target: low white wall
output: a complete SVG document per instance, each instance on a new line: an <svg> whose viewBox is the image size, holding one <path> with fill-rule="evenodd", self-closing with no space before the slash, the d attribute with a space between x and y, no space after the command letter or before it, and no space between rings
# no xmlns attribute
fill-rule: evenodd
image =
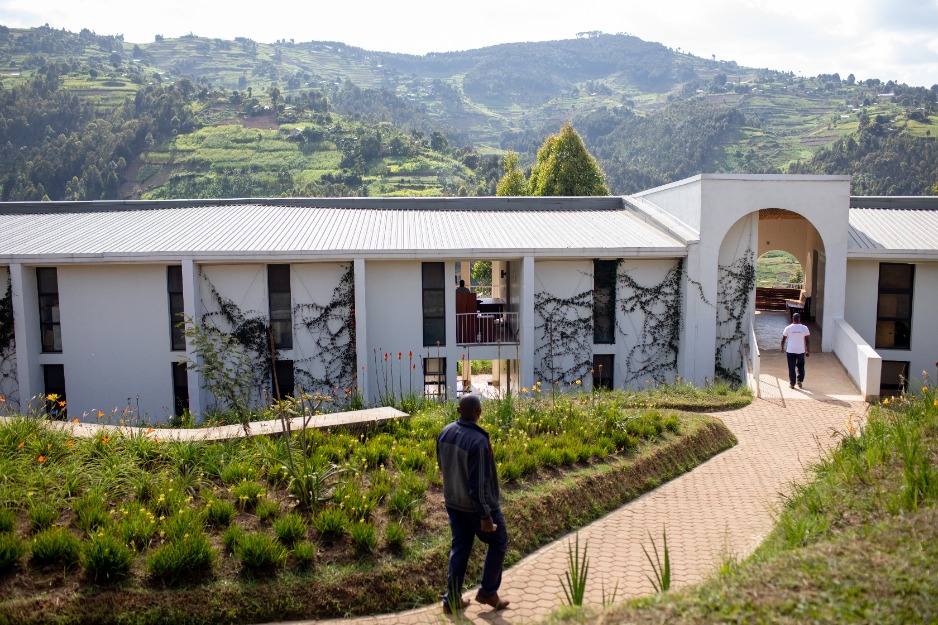
<svg viewBox="0 0 938 625"><path fill-rule="evenodd" d="M857 386L867 401L874 401L879 395L882 358L844 319L834 319L832 326L834 330L832 341L833 351L845 368L850 378Z"/></svg>

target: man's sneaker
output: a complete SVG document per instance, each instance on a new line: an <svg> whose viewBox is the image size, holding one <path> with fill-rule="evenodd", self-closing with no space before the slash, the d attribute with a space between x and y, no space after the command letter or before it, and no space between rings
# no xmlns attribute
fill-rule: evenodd
<svg viewBox="0 0 938 625"><path fill-rule="evenodd" d="M795 385L794 384L790 384L790 389L794 389L795 387Z"/></svg>
<svg viewBox="0 0 938 625"><path fill-rule="evenodd" d="M800 390L801 389L803 385L801 384L803 383L799 382L798 381L797 386Z"/></svg>

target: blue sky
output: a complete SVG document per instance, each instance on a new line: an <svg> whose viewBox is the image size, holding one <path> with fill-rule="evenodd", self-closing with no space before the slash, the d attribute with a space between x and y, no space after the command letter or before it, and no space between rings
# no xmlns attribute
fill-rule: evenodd
<svg viewBox="0 0 938 625"><path fill-rule="evenodd" d="M45 25L76 31L86 27L100 34L123 34L126 42L140 43L152 42L156 34L174 38L187 33L220 38L248 37L264 43L281 39L338 41L368 49L419 54L476 48L501 43L573 38L580 31L624 32L701 56L809 75L838 72L844 77L894 79L914 85L930 86L938 82L938 0L657 0L648 3L631 0L588 0L577 2L550 0L476 0L459 4L438 0L348 0L341 2L286 0L271 2L165 0L147 5L123 0L0 0L0 24L13 27Z"/></svg>

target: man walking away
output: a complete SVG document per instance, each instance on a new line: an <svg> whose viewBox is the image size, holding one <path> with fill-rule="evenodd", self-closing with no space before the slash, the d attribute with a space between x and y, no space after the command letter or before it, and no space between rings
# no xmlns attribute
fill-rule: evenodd
<svg viewBox="0 0 938 625"><path fill-rule="evenodd" d="M805 360L809 355L809 340L810 334L807 326L801 324L799 312L792 315L792 323L785 328L782 336L781 349L787 354L790 388L794 390L796 383L798 388L802 388L805 375Z"/></svg>
<svg viewBox="0 0 938 625"><path fill-rule="evenodd" d="M476 537L488 546L482 574L481 586L475 600L498 610L508 607L509 603L498 596L508 539L504 519L499 507L499 487L496 465L488 433L477 424L482 412L480 396L471 394L462 396L458 408L460 418L443 429L437 440L437 459L442 474L445 505L449 518L452 536L448 570L446 592L443 596L443 608L446 613L463 610L469 603L462 598L461 593L471 549Z"/></svg>

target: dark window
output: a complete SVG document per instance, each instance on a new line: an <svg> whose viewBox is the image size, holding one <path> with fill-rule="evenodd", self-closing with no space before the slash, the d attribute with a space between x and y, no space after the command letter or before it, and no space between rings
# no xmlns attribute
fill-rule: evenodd
<svg viewBox="0 0 938 625"><path fill-rule="evenodd" d="M48 352L57 353L62 351L59 303L59 298L57 284L57 269L53 267L45 267L36 269L39 301L41 345L42 352Z"/></svg>
<svg viewBox="0 0 938 625"><path fill-rule="evenodd" d="M426 396L446 397L446 358L423 358L424 374L424 390Z"/></svg>
<svg viewBox="0 0 938 625"><path fill-rule="evenodd" d="M881 371L881 383L880 394L883 396L892 396L897 395L904 391L907 387L910 363L905 361L891 361L883 360Z"/></svg>
<svg viewBox="0 0 938 625"><path fill-rule="evenodd" d="M66 395L64 371L64 365L58 364L52 365L43 365L43 371L44 389L46 400L46 412L52 417L58 419L65 419L67 416Z"/></svg>
<svg viewBox="0 0 938 625"><path fill-rule="evenodd" d="M275 399L281 400L285 398L294 396L295 383L294 372L294 364L292 360L278 360L275 367L276 381L272 386L275 390Z"/></svg>
<svg viewBox="0 0 938 625"><path fill-rule="evenodd" d="M430 263L422 263L422 293L423 315L423 334L424 346L445 345L445 290L446 286L444 264L440 262L432 262Z"/></svg>
<svg viewBox="0 0 938 625"><path fill-rule="evenodd" d="M268 276L269 316L275 349L293 349L292 318L292 300L290 284L290 264L267 265Z"/></svg>
<svg viewBox="0 0 938 625"><path fill-rule="evenodd" d="M614 364L614 355L606 355L597 354L593 355L592 378L593 389L613 389Z"/></svg>
<svg viewBox="0 0 938 625"><path fill-rule="evenodd" d="M184 328L184 303L182 273L182 269L180 265L167 266L167 285L169 301L170 334L172 351L184 351L186 347Z"/></svg>
<svg viewBox="0 0 938 625"><path fill-rule="evenodd" d="M909 264L902 264L880 263L876 334L875 344L876 348L910 349L911 342L912 303L915 265Z"/></svg>
<svg viewBox="0 0 938 625"><path fill-rule="evenodd" d="M617 261L594 260L593 314L593 340L595 344L615 344L615 317Z"/></svg>
<svg viewBox="0 0 938 625"><path fill-rule="evenodd" d="M172 364L172 378L174 398L174 412L175 416L179 417L189 410L188 368L187 362L177 362Z"/></svg>

